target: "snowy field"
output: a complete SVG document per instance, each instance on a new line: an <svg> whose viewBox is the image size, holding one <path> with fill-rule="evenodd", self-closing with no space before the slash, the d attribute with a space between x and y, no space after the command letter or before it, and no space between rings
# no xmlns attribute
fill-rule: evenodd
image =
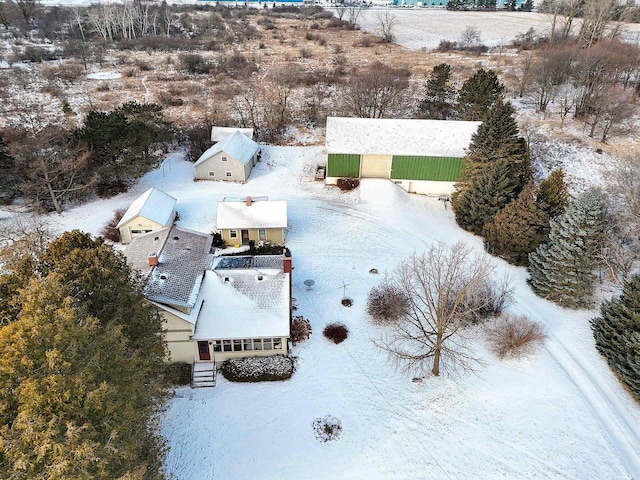
<svg viewBox="0 0 640 480"><path fill-rule="evenodd" d="M588 322L595 312L564 310L536 297L526 285L526 271L496 260L497 275L509 271L517 288L512 312L525 314L545 325L549 336L545 347L521 359L500 361L490 353L481 331L472 332L475 353L483 362L476 374L446 375L417 382L394 369L371 341L385 331L370 324L363 309L368 291L403 258L437 241L452 244L460 239L482 252L482 240L460 230L447 210L435 199L407 194L386 180L365 180L358 191L343 193L311 180L315 165L324 162L326 155L321 147L265 147L262 159L245 185L192 181L192 166L175 153L157 170L145 176L133 191L108 200L101 200L49 217L60 231L77 228L97 234L116 208L127 206L133 198L153 185L176 197L181 226L211 233L215 223L216 202L225 196L264 195L289 201L289 226L286 236L294 261L293 287L300 314L311 320L314 332L310 339L293 348L298 368L290 381L258 384L232 384L220 377L217 387L209 389L178 389L162 417L162 429L170 447L165 469L177 479L442 479L640 479L640 408L617 382L595 349ZM319 443L314 436L312 421L329 414L342 421L342 437L333 443ZM321 334L324 325L337 320L348 325L350 337L340 345L330 344ZM354 304L351 308L342 307L343 281ZM303 282L308 279L316 281L312 291L306 291ZM368 273L374 267L381 275Z"/></svg>

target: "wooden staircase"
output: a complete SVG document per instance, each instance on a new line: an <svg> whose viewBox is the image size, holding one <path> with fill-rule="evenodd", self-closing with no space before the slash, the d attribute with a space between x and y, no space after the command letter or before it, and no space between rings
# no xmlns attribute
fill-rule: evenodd
<svg viewBox="0 0 640 480"><path fill-rule="evenodd" d="M216 371L215 362L205 362L195 363L192 364L192 376L191 387L195 388L214 387L216 383Z"/></svg>

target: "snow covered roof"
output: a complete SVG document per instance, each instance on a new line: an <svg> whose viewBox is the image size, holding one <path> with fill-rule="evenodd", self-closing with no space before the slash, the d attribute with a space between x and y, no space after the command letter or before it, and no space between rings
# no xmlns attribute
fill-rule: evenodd
<svg viewBox="0 0 640 480"><path fill-rule="evenodd" d="M145 289L145 295L149 300L170 305L192 308L196 303L204 272L211 264L210 248L212 243L212 236L174 226L152 232L134 238L124 253L129 263L133 266L138 266L140 271L147 274L147 283ZM149 266L148 257L154 254L158 257L158 266Z"/></svg>
<svg viewBox="0 0 640 480"><path fill-rule="evenodd" d="M243 228L287 228L287 201L271 201L264 197L247 197L251 199L250 205L247 205L247 199L224 200L218 203L216 225L216 229Z"/></svg>
<svg viewBox="0 0 640 480"><path fill-rule="evenodd" d="M237 131L240 131L244 135L251 139L253 139L254 128L223 127L213 126L211 133L211 141L215 142L219 142L223 140Z"/></svg>
<svg viewBox="0 0 640 480"><path fill-rule="evenodd" d="M119 228L138 216L141 216L154 222L166 226L172 219L171 217L175 207L177 200L173 197L154 187L152 187L134 200L118 224L116 228Z"/></svg>
<svg viewBox="0 0 640 480"><path fill-rule="evenodd" d="M327 153L344 154L412 155L420 156L463 157L470 144L472 136L482 122L411 119L386 119L327 117L326 142Z"/></svg>
<svg viewBox="0 0 640 480"><path fill-rule="evenodd" d="M289 309L290 305L289 274L279 271L268 270L262 271L254 269L224 270L207 270L202 284L201 295L204 299L197 321L193 339L200 340L209 339L267 337L289 337Z"/></svg>
<svg viewBox="0 0 640 480"><path fill-rule="evenodd" d="M223 140L214 145L204 152L194 165L194 167L199 165L206 161L218 153L223 152L236 159L244 164L248 164L260 148L256 142L244 135L240 131L236 131L232 135L228 136Z"/></svg>

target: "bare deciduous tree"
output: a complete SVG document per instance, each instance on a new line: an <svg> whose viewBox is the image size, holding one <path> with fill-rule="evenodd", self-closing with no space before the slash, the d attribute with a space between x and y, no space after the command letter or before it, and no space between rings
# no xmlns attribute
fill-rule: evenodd
<svg viewBox="0 0 640 480"><path fill-rule="evenodd" d="M2 219L0 223L0 265L2 270L12 270L19 260L26 257L39 258L43 255L47 245L53 238L53 233L51 228L44 217L39 215L26 215L22 214L9 218Z"/></svg>
<svg viewBox="0 0 640 480"><path fill-rule="evenodd" d="M406 108L406 102L405 93L409 85L410 70L402 68L394 68L376 61L365 70L352 75L349 82L343 92L343 98L346 108L350 114L363 118L382 118L398 110Z"/></svg>
<svg viewBox="0 0 640 480"><path fill-rule="evenodd" d="M475 27L469 25L462 33L460 39L460 47L463 49L468 49L480 43L481 37L480 31Z"/></svg>
<svg viewBox="0 0 640 480"><path fill-rule="evenodd" d="M15 6L15 7L23 18L24 19L27 30L31 28L33 20L35 16L37 9L39 5L39 0L12 0Z"/></svg>
<svg viewBox="0 0 640 480"><path fill-rule="evenodd" d="M387 10L383 10L378 12L377 17L377 29L378 33L384 42L391 43L395 41L395 32L397 24L397 18L394 14Z"/></svg>
<svg viewBox="0 0 640 480"><path fill-rule="evenodd" d="M388 353L397 364L405 370L423 372L430 370L433 375L439 375L443 367L471 369L477 361L470 352L462 330L468 320L494 301L493 295L482 294L490 280L495 267L485 254L474 255L469 247L460 242L450 247L443 244L434 245L421 255L416 254L401 263L389 277L390 284L401 291L408 300L409 306L406 313L393 322L393 333L376 341L377 345Z"/></svg>

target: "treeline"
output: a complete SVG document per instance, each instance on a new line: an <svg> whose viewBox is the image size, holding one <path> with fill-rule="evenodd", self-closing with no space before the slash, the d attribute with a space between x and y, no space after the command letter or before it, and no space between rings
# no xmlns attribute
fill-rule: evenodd
<svg viewBox="0 0 640 480"><path fill-rule="evenodd" d="M42 211L55 211L60 213L67 202L84 200L93 195L108 197L127 190L131 183L157 165L160 155L174 139L174 132L170 124L164 120L161 106L153 104L140 104L131 101L109 112L90 110L80 127L73 129L43 120L39 112L27 112L20 121L0 131L0 164L3 168L3 176L0 182L0 198L9 203L15 196L21 196L31 201Z"/></svg>
<svg viewBox="0 0 640 480"><path fill-rule="evenodd" d="M154 480L163 478L164 440L159 434L158 415L168 391L164 376L165 349L161 321L156 310L147 303L124 258L101 240L76 231L70 232L51 242L42 237L44 229L27 229L0 253L4 274L0 275L0 463L0 477L14 480L77 478Z"/></svg>
<svg viewBox="0 0 640 480"><path fill-rule="evenodd" d="M466 11L480 10L479 11L487 10L489 11L497 9L497 0L449 0L446 5L446 9L455 11L459 10ZM517 5L517 0L509 0L504 3L503 9L511 11L520 11L531 12L534 7L534 0L525 0L521 5Z"/></svg>

